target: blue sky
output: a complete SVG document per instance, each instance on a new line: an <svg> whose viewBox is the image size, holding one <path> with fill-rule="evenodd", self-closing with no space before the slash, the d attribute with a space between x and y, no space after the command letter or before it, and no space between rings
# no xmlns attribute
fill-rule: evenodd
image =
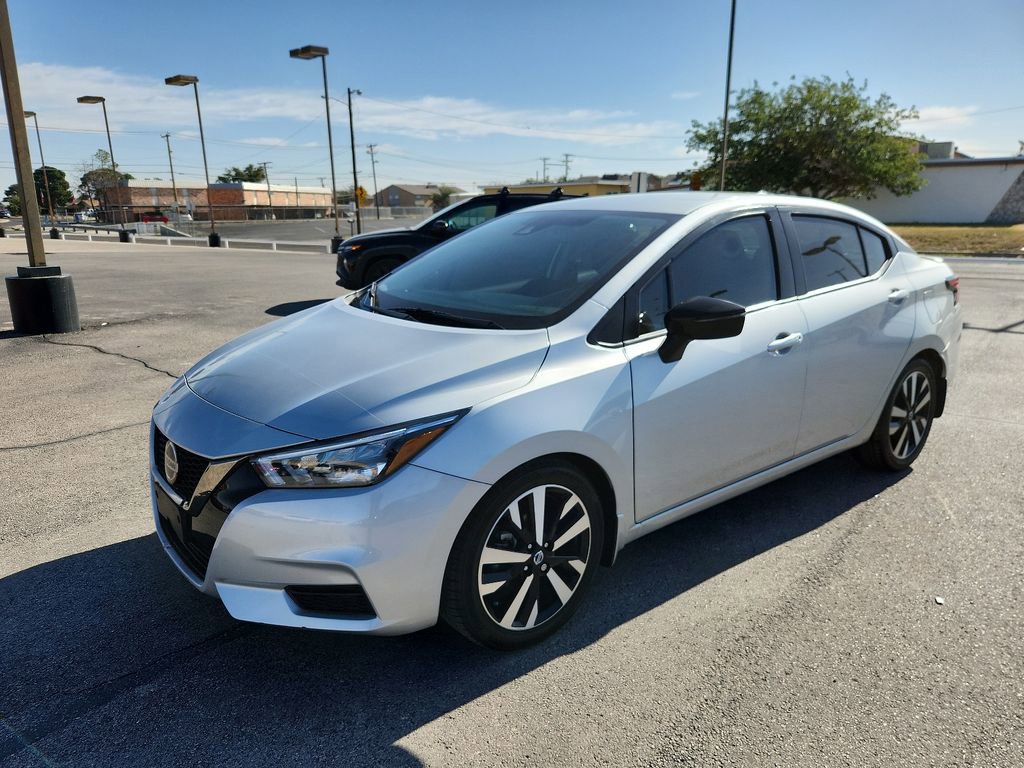
<svg viewBox="0 0 1024 768"><path fill-rule="evenodd" d="M569 175L642 171L665 173L690 168L699 158L685 148L690 121L717 119L722 109L730 0L554 0L499 3L395 0L387 2L199 2L188 0L164 3L9 0L25 108L38 112L47 163L77 179L90 154L106 146L100 107L76 104L77 95L106 96L118 165L139 178L169 178L163 133L170 131L178 179L203 178L192 90L165 86L162 78L179 72L199 75L211 178L228 166L268 161L274 183L330 184L319 63L288 59L288 49L310 43L329 47L328 72L333 97L344 100L346 86L363 90L355 99L356 152L362 186L372 189L367 143L378 144L377 184L447 182L469 189L494 181L516 182L539 173L542 158L573 154ZM939 140L954 140L962 151L979 156L1015 155L1024 136L1024 4L1019 0L858 0L738 0L733 89L814 75L867 80L871 93L887 92L902 106L917 106L922 119L906 129ZM331 101L339 188L352 183L345 104ZM0 185L15 181L9 144L0 151Z"/></svg>

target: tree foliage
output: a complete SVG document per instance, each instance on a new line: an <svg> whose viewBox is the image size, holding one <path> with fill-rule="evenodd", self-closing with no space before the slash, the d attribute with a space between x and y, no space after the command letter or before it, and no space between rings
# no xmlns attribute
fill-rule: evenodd
<svg viewBox="0 0 1024 768"><path fill-rule="evenodd" d="M112 164L109 152L100 149L96 151L94 155L79 168L80 178L78 189L79 194L92 200L98 198L102 191L109 187L114 186L117 180L128 180L134 178L131 174L116 170Z"/></svg>
<svg viewBox="0 0 1024 768"><path fill-rule="evenodd" d="M222 183L243 182L261 182L266 180L266 176L264 166L249 164L245 168L231 167L225 170L225 172L217 177L217 181Z"/></svg>
<svg viewBox="0 0 1024 768"><path fill-rule="evenodd" d="M42 166L35 170L33 176L39 200L40 212L48 212L48 199L46 193L47 183L49 188L49 200L55 213L69 204L73 197L65 172L51 166L45 166L45 180Z"/></svg>
<svg viewBox="0 0 1024 768"><path fill-rule="evenodd" d="M901 134L901 122L917 117L915 108L901 108L885 93L872 100L867 93L867 83L858 87L852 78L837 82L825 77L807 79L771 93L757 85L739 92L730 116L726 176L726 189L803 194L830 199L844 197L872 198L877 188L885 188L897 195L908 195L922 186L916 139ZM693 122L688 144L691 149L708 151L708 162L701 170L707 188L717 187L721 166L722 121Z"/></svg>
<svg viewBox="0 0 1024 768"><path fill-rule="evenodd" d="M437 211L447 207L451 202L451 196L457 189L446 185L441 185L431 196L431 203L434 210Z"/></svg>
<svg viewBox="0 0 1024 768"><path fill-rule="evenodd" d="M17 216L22 214L22 206L19 186L16 184L11 184L4 193L3 202L12 216Z"/></svg>

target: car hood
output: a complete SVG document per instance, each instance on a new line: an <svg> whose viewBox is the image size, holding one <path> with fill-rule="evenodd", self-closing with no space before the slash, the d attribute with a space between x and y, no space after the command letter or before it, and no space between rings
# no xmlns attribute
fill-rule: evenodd
<svg viewBox="0 0 1024 768"><path fill-rule="evenodd" d="M520 331L456 328L425 324L360 310L338 299L249 332L208 355L184 375L189 388L202 399L230 413L290 433L316 439L328 439L467 408L528 384L541 366L549 344L546 330Z"/></svg>
<svg viewBox="0 0 1024 768"><path fill-rule="evenodd" d="M413 230L409 227L396 227L377 230L370 232L354 235L343 240L343 244L367 243L366 244L372 243L380 236L386 236L398 233L404 234Z"/></svg>

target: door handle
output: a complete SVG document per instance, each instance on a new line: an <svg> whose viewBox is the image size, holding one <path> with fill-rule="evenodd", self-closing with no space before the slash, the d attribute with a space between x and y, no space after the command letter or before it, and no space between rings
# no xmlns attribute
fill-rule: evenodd
<svg viewBox="0 0 1024 768"><path fill-rule="evenodd" d="M800 344L803 340L803 335L797 331L797 333L781 334L774 340L767 345L767 351L771 354L777 356L784 354L794 347Z"/></svg>
<svg viewBox="0 0 1024 768"><path fill-rule="evenodd" d="M905 289L895 289L890 292L888 299L891 304L900 304L910 296L910 292Z"/></svg>

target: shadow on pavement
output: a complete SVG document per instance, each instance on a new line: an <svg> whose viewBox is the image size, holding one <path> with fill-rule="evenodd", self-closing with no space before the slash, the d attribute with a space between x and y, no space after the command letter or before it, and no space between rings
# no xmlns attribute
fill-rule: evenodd
<svg viewBox="0 0 1024 768"><path fill-rule="evenodd" d="M844 454L645 537L623 551L615 568L603 570L588 600L571 623L548 642L518 654L500 654L473 646L442 627L399 638L370 638L242 624L230 618L218 602L196 593L165 559L154 534L33 567L0 580L0 652L0 762L13 755L86 764L123 765L421 765L415 757L394 743L426 724L556 658L588 646L616 628L738 564L818 528L899 480L901 475L870 473Z"/></svg>
<svg viewBox="0 0 1024 768"><path fill-rule="evenodd" d="M279 317L284 317L316 306L331 300L329 297L324 299L297 301L283 303L271 307L265 310L266 314Z"/></svg>

